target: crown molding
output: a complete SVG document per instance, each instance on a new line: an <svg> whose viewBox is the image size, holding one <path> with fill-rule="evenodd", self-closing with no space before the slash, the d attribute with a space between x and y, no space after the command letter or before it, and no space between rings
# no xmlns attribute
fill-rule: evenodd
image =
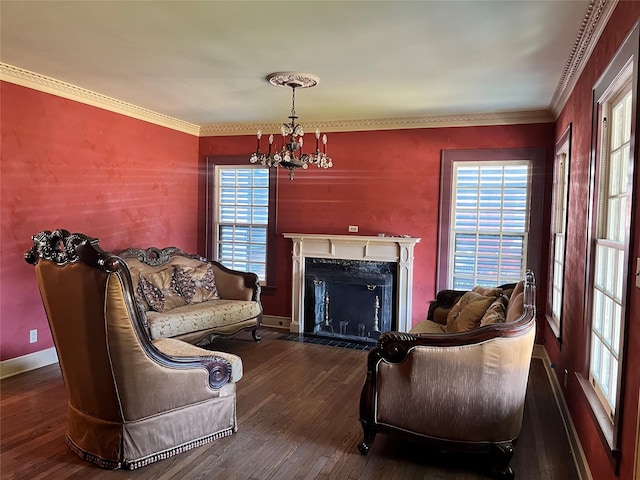
<svg viewBox="0 0 640 480"><path fill-rule="evenodd" d="M308 122L314 127L326 132L337 132L408 129L477 126L546 123L554 121L552 114L545 110L508 112L450 115L415 117L332 121ZM248 123L246 124L211 124L202 126L200 130L200 136L218 136L253 135L259 130L266 132L279 132L281 123Z"/></svg>
<svg viewBox="0 0 640 480"><path fill-rule="evenodd" d="M554 119L557 119L565 105L586 65L607 23L619 0L591 0L569 57L563 71L551 101L549 109L553 115Z"/></svg>
<svg viewBox="0 0 640 480"><path fill-rule="evenodd" d="M33 72L0 62L0 80L19 85L79 102L197 136L220 136L253 135L259 130L279 132L281 123L212 124L200 126L171 117L122 101ZM430 116L333 121L313 122L313 126L327 132L338 132L407 129L477 126L543 123L555 121L552 114L545 110L504 112Z"/></svg>
<svg viewBox="0 0 640 480"><path fill-rule="evenodd" d="M194 135L199 135L200 126L165 115L116 99L43 75L0 62L0 80L58 96L145 121L175 130Z"/></svg>

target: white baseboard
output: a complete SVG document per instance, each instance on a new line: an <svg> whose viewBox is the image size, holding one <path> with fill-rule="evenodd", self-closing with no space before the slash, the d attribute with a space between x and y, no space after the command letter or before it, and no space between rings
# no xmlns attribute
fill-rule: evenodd
<svg viewBox="0 0 640 480"><path fill-rule="evenodd" d="M55 348L53 347L47 349L0 362L0 379L2 379L59 362Z"/></svg>
<svg viewBox="0 0 640 480"><path fill-rule="evenodd" d="M574 425L557 377L554 372L548 354L542 345L534 345L533 358L538 358L542 360L554 394L555 399L559 409L570 444L571 449L578 475L580 480L593 480L586 457Z"/></svg>
<svg viewBox="0 0 640 480"><path fill-rule="evenodd" d="M266 327L281 329L289 331L290 327L291 320L289 317L285 317L268 315L263 315L262 321L262 325Z"/></svg>

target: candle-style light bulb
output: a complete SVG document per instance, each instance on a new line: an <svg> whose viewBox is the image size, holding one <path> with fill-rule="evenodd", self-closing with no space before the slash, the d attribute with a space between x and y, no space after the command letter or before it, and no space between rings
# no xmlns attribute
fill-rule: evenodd
<svg viewBox="0 0 640 480"><path fill-rule="evenodd" d="M273 134L272 133L269 137L269 143L270 145L273 144L274 138Z"/></svg>
<svg viewBox="0 0 640 480"><path fill-rule="evenodd" d="M262 134L261 130L258 130L257 133L257 138L258 140L261 139Z"/></svg>
<svg viewBox="0 0 640 480"><path fill-rule="evenodd" d="M315 133L316 139L319 139L320 137L320 130L318 129L316 129Z"/></svg>
<svg viewBox="0 0 640 480"><path fill-rule="evenodd" d="M323 153L327 154L326 153L327 136L325 133L322 138L323 145L324 145L323 149Z"/></svg>

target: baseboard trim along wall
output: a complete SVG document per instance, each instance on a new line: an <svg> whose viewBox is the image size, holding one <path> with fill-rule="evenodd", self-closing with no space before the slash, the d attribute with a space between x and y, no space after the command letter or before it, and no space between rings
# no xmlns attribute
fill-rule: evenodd
<svg viewBox="0 0 640 480"><path fill-rule="evenodd" d="M268 315L263 315L262 325L266 327L286 330L288 332L290 328L291 320L289 317L274 316Z"/></svg>
<svg viewBox="0 0 640 480"><path fill-rule="evenodd" d="M557 377L554 372L550 359L546 351L542 345L534 345L533 358L538 358L542 360L554 394L555 399L559 409L570 444L571 449L576 467L580 480L593 480L584 451L579 440L577 432L573 423L563 394Z"/></svg>
<svg viewBox="0 0 640 480"><path fill-rule="evenodd" d="M2 379L42 367L59 362L55 348L53 347L47 349L0 362L0 379Z"/></svg>

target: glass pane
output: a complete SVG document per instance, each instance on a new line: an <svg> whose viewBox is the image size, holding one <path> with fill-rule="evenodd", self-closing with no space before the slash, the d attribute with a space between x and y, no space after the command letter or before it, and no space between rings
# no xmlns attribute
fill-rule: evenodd
<svg viewBox="0 0 640 480"><path fill-rule="evenodd" d="M501 226L501 214L499 210L492 211L490 210L483 210L479 212L478 231L488 230L499 231Z"/></svg>
<svg viewBox="0 0 640 480"><path fill-rule="evenodd" d="M230 268L246 271L253 271L258 274L260 279L264 281L266 270L266 252L269 202L269 170L265 168L239 167L217 167L217 190L217 216L215 220L218 225L218 232L217 259ZM259 268L251 270L254 265Z"/></svg>
<svg viewBox="0 0 640 480"><path fill-rule="evenodd" d="M524 260L526 241L525 237L528 220L528 166L511 162L487 162L480 166L472 166L454 163L453 208L452 216L455 239L453 243L454 252L452 270L452 283L458 286L470 279L472 286L485 282L489 285L494 285L498 282L502 283L520 278L525 264ZM506 231L518 234L503 236ZM470 231L464 236L459 230Z"/></svg>
<svg viewBox="0 0 640 480"><path fill-rule="evenodd" d="M476 235L459 234L455 234L455 251L460 254L469 254L475 256L476 250Z"/></svg>
<svg viewBox="0 0 640 480"><path fill-rule="evenodd" d="M477 225L478 211L474 209L472 210L458 210L455 212L454 227L456 229L471 229L475 230Z"/></svg>
<svg viewBox="0 0 640 480"><path fill-rule="evenodd" d="M475 256L471 256L455 255L454 260L454 275L473 275L475 272Z"/></svg>

